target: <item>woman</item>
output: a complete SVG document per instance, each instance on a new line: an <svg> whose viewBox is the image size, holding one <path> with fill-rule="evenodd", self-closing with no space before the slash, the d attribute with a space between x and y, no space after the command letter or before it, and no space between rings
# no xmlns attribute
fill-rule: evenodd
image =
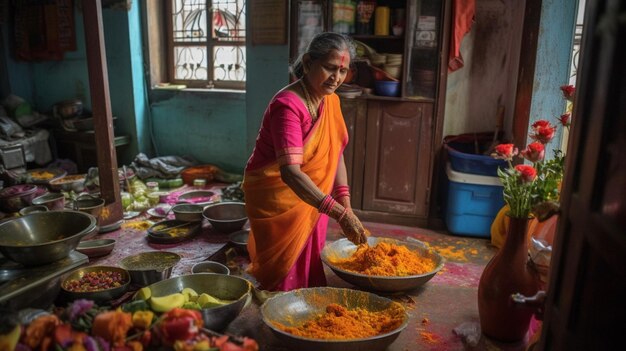
<svg viewBox="0 0 626 351"><path fill-rule="evenodd" d="M321 286L326 284L320 253L325 244L328 216L339 222L345 236L357 245L366 242L365 231L361 223L351 210L346 169L342 154L349 137L340 108L338 96L334 92L345 80L351 60L355 54L354 46L348 38L336 33L321 33L314 37L306 51L292 66L292 73L299 79L278 92L271 101L265 112L255 148L246 166L243 186L248 216L250 220L251 232L248 248L251 259L249 271L258 281L262 289L286 291L302 287Z"/></svg>

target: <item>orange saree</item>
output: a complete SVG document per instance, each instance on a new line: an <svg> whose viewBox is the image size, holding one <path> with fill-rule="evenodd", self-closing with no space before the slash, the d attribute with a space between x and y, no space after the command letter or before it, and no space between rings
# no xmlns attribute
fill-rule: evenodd
<svg viewBox="0 0 626 351"><path fill-rule="evenodd" d="M251 228L248 246L251 262L248 271L256 278L263 288L272 289L282 281L297 261L310 236L314 231L321 216L317 209L301 200L281 179L278 162L274 161L262 168L246 171L243 184L246 206ZM319 119L304 141L303 159L301 170L309 176L322 192L331 193L341 154L348 140L347 131L340 108L338 95L333 94L326 97Z"/></svg>

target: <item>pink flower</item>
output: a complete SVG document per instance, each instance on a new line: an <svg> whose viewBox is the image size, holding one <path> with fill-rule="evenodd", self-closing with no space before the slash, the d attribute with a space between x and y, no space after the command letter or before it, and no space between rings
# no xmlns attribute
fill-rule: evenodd
<svg viewBox="0 0 626 351"><path fill-rule="evenodd" d="M561 90L564 98L570 101L572 101L575 95L576 88L572 85L564 85L560 87Z"/></svg>
<svg viewBox="0 0 626 351"><path fill-rule="evenodd" d="M521 151L521 155L526 159L532 162L536 162L541 160L544 159L545 153L545 148L543 144L539 142L534 142L530 144L529 144L525 150Z"/></svg>
<svg viewBox="0 0 626 351"><path fill-rule="evenodd" d="M532 182L536 177L537 173L534 167L527 165L515 165L515 170L519 173L521 182L524 183Z"/></svg>
<svg viewBox="0 0 626 351"><path fill-rule="evenodd" d="M492 155L492 156L496 158L507 160L512 160L513 157L518 154L518 149L514 147L514 144L500 144L495 147L496 154Z"/></svg>
<svg viewBox="0 0 626 351"><path fill-rule="evenodd" d="M570 119L571 117L571 113L568 112L558 117L558 119L564 127L568 127L571 123Z"/></svg>

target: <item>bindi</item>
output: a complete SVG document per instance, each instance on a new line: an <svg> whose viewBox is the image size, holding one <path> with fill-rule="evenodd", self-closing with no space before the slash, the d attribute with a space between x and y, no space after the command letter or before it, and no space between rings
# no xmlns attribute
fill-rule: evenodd
<svg viewBox="0 0 626 351"><path fill-rule="evenodd" d="M344 68L345 54L341 55L341 57L340 68Z"/></svg>

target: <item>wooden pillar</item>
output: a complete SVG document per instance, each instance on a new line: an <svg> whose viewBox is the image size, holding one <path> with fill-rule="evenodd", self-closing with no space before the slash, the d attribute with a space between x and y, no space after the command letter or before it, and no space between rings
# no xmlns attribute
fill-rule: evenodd
<svg viewBox="0 0 626 351"><path fill-rule="evenodd" d="M113 122L109 92L109 87L102 19L102 9L100 0L83 0L83 12L86 48L90 90L94 123L97 158L101 195L106 201L105 207L100 217L99 225L104 226L117 222L123 218L123 212L121 204L120 190L116 152L114 144Z"/></svg>

